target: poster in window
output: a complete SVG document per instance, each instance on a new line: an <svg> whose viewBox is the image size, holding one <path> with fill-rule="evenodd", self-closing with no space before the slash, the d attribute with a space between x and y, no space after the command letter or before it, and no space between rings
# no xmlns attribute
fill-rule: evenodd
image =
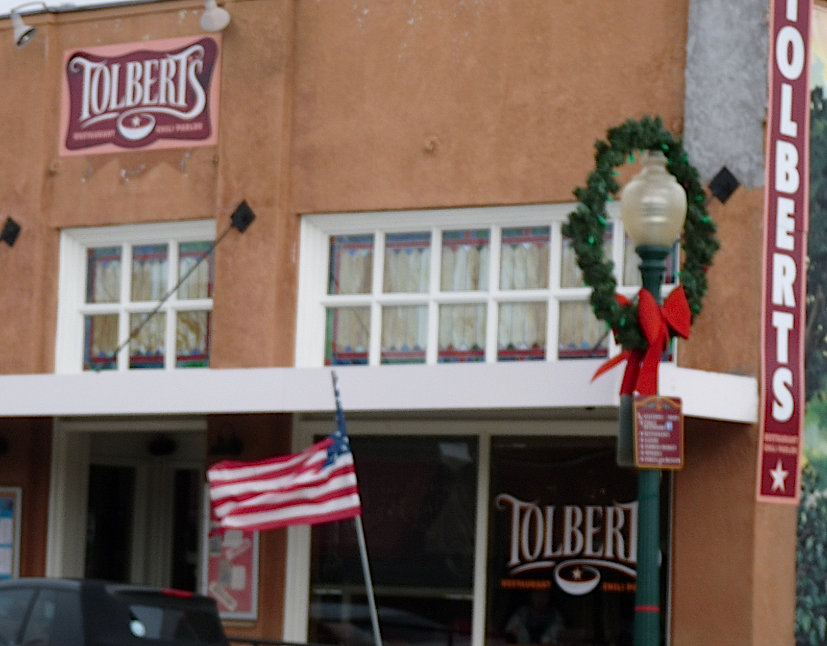
<svg viewBox="0 0 827 646"><path fill-rule="evenodd" d="M637 563L637 472L616 466L614 443L564 438L505 438L493 441L491 463L488 613L491 631L503 642L526 644L561 643L592 644L631 643ZM662 530L664 545L669 533Z"/></svg>
<svg viewBox="0 0 827 646"><path fill-rule="evenodd" d="M259 533L255 531L250 531L220 527L219 522L207 512L205 516L209 519L205 544L206 556L204 560L203 592L215 599L222 619L256 619L258 603L258 567Z"/></svg>
<svg viewBox="0 0 827 646"><path fill-rule="evenodd" d="M19 576L19 563L21 520L21 500L22 490L18 487L0 487L0 580L15 578Z"/></svg>

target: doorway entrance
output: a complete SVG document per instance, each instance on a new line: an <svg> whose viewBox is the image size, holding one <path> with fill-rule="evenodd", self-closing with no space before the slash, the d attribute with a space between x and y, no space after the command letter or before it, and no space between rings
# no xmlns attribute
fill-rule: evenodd
<svg viewBox="0 0 827 646"><path fill-rule="evenodd" d="M112 422L114 429L101 429L102 422L60 424L55 433L47 572L52 576L86 577L195 591L199 588L201 569L201 542L204 500L204 468L206 457L206 426L187 420L188 429L176 428L168 422L136 428L134 423Z"/></svg>

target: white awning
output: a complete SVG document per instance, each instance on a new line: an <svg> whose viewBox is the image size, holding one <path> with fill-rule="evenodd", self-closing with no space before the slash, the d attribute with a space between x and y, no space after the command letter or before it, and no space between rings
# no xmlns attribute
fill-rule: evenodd
<svg viewBox="0 0 827 646"><path fill-rule="evenodd" d="M0 375L0 417L46 416L53 417L145 415L172 415L289 412L332 412L334 405L329 368L261 368L255 369L139 371L72 374ZM458 410L507 411L549 409L610 409L618 406L622 366L591 382L600 360L571 361L480 364L404 365L371 367L358 366L336 367L343 404L347 412L440 411ZM682 398L685 416L755 424L758 414L758 390L756 378L680 368L663 363L660 370L660 394Z"/></svg>

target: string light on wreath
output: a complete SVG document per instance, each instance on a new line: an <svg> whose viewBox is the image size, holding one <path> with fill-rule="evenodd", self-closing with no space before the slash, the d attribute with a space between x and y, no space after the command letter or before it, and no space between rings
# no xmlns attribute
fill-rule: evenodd
<svg viewBox="0 0 827 646"><path fill-rule="evenodd" d="M563 227L563 234L570 238L585 282L592 290L590 302L597 318L606 322L614 332L617 342L626 350L639 350L647 348L647 342L639 323L637 305L616 297L617 284L613 271L613 263L605 258L602 244L607 224L606 203L612 201L620 190L616 168L634 159L636 151L661 150L667 159L667 169L685 190L687 197L687 213L681 240L684 258L679 275L690 309L692 320L701 312L703 299L708 288L706 272L720 245L715 236L716 228L705 207L706 195L697 171L691 164L681 142L665 129L660 118L645 117L639 121L629 120L622 125L608 130L607 141L598 140L595 145L595 168L588 176L586 186L575 188L574 193L579 203Z"/></svg>

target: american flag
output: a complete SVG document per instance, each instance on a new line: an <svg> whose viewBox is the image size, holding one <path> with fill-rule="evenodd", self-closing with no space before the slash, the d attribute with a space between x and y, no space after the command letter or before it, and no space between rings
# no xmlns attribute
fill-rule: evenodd
<svg viewBox="0 0 827 646"><path fill-rule="evenodd" d="M223 527L253 530L265 530L294 525L326 523L362 515L353 459L343 421L337 395L337 420L340 426L331 435L298 454L274 457L256 462L220 461L207 471L213 512Z"/></svg>

